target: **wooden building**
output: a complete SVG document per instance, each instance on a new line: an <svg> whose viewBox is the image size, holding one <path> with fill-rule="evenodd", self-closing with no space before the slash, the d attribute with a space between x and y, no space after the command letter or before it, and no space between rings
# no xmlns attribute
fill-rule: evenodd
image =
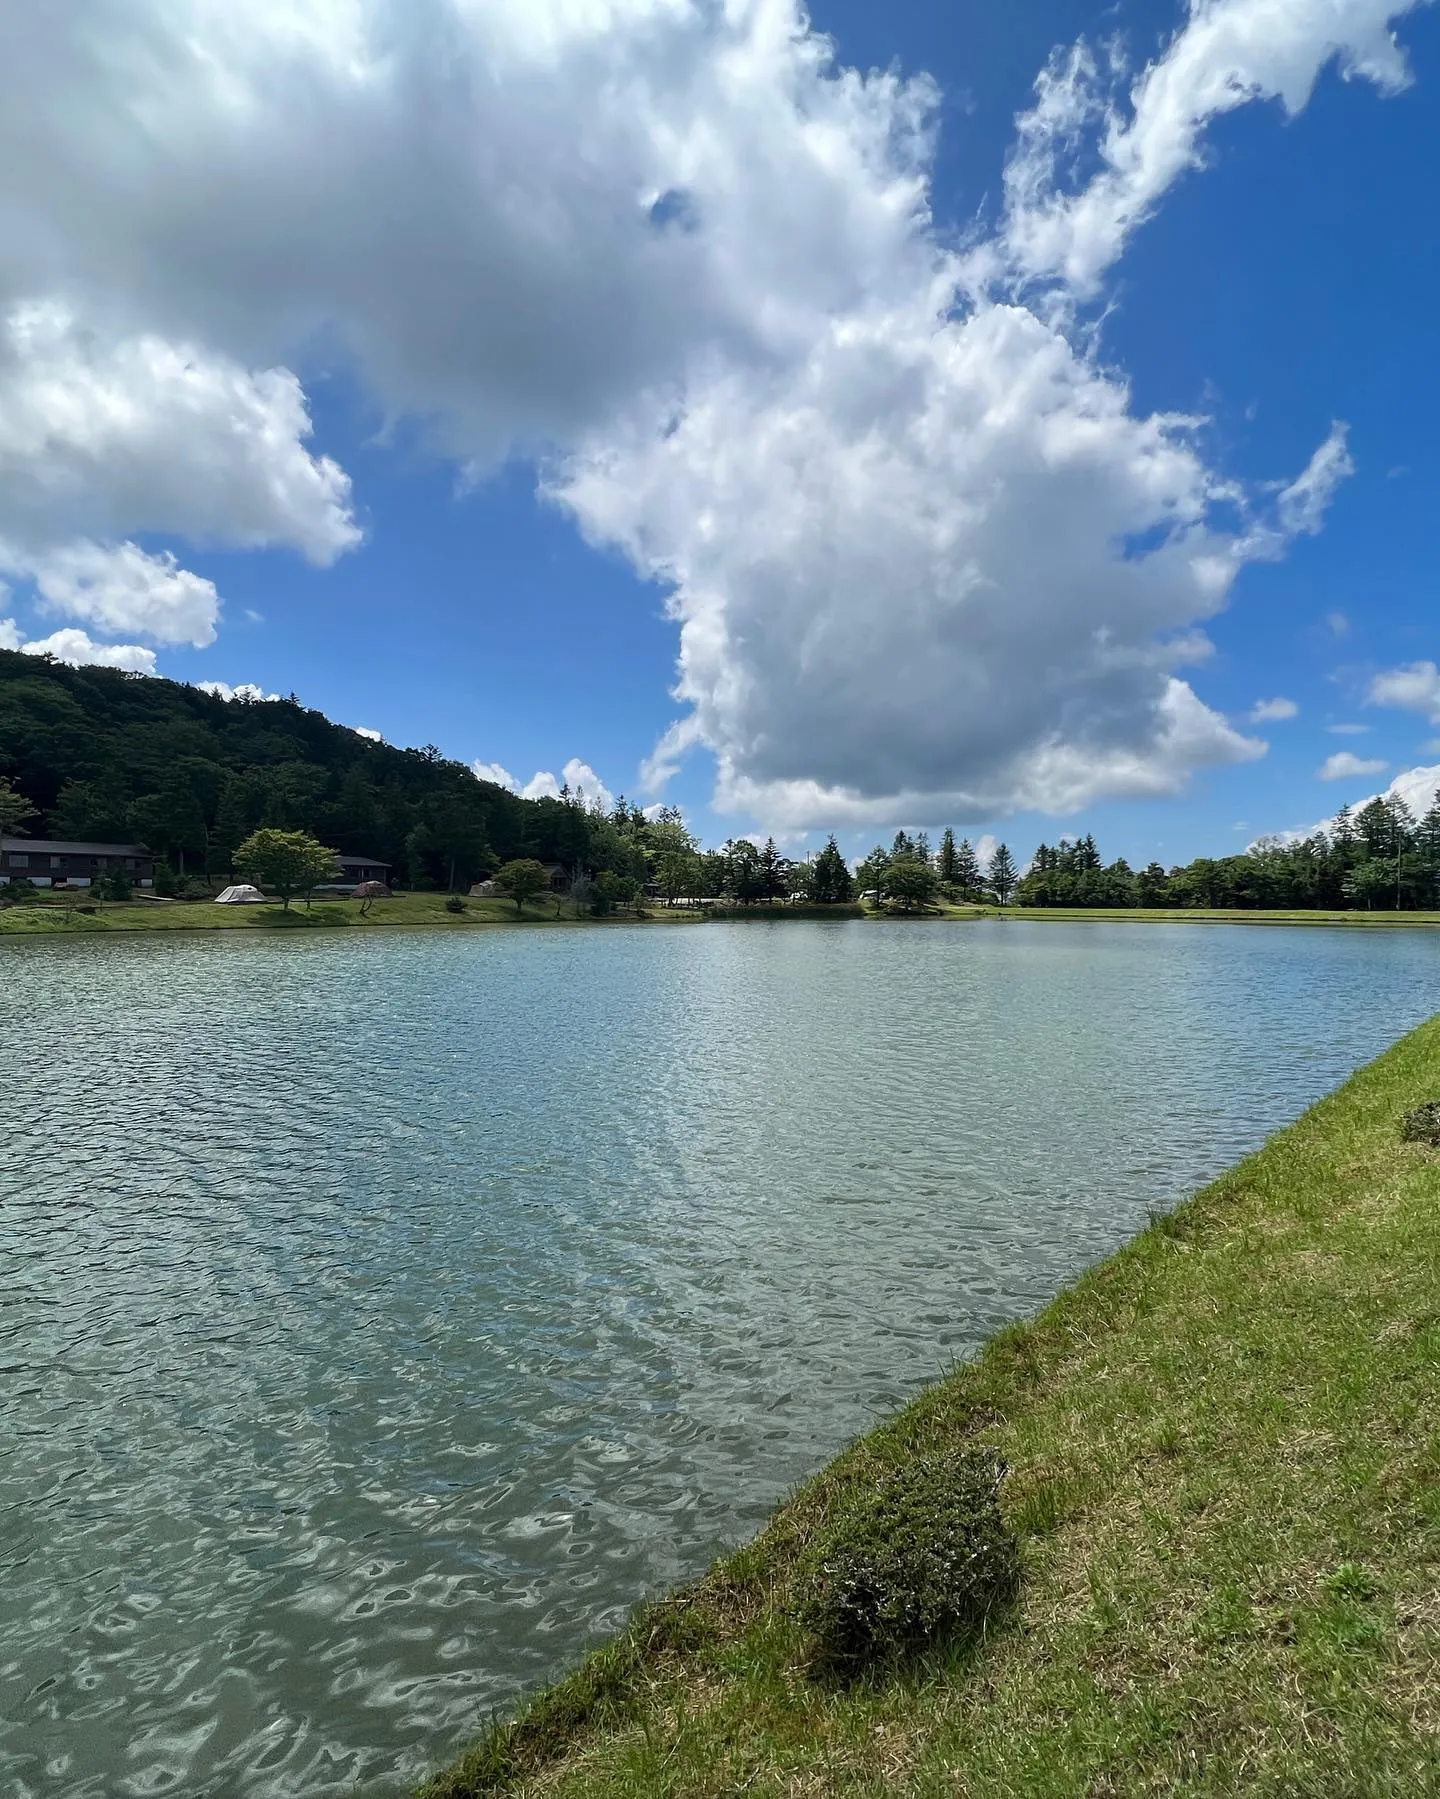
<svg viewBox="0 0 1440 1799"><path fill-rule="evenodd" d="M0 886L28 878L37 888L88 888L98 876L124 871L138 888L153 887L155 855L142 845L4 837L0 839Z"/></svg>

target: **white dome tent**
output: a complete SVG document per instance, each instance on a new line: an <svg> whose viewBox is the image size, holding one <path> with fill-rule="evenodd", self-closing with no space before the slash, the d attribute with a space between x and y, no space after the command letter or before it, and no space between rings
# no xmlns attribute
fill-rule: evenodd
<svg viewBox="0 0 1440 1799"><path fill-rule="evenodd" d="M248 904L265 903L265 896L256 886L248 884L237 884L226 887L216 898L215 904Z"/></svg>

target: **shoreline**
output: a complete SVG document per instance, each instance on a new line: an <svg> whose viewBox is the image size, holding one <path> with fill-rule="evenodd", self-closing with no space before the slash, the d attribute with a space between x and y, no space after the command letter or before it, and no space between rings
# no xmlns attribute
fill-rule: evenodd
<svg viewBox="0 0 1440 1799"><path fill-rule="evenodd" d="M1242 1162L1096 1266L1031 1320L1002 1330L979 1355L850 1446L782 1505L763 1532L681 1593L640 1608L627 1629L422 1786L421 1799L539 1792L582 1799L655 1799L678 1793L1054 1795L1133 1792L1386 1795L1440 1790L1440 1314L1440 1152L1400 1141L1400 1114L1440 1094L1440 1016L1397 1043ZM815 1680L788 1598L796 1562L840 1501L920 1455L972 1445L994 1449L1011 1468L1002 1503L1023 1547L1020 1599L978 1642L936 1649L905 1671L844 1687Z"/></svg>
<svg viewBox="0 0 1440 1799"><path fill-rule="evenodd" d="M1205 909L1083 909L950 906L913 914L874 911L858 905L697 908L656 906L638 914L580 915L563 902L558 912L553 901L530 903L518 917L511 900L466 898L464 914L445 911L446 894L405 894L376 903L364 918L358 901L325 898L308 911L296 901L287 914L276 901L262 906L218 907L207 901L76 902L74 907L53 902L0 909L0 940L222 930L317 931L352 929L438 928L461 931L491 927L598 926L821 921L908 924L1003 922L1164 924L1328 927L1355 930L1440 929L1440 912L1302 912Z"/></svg>

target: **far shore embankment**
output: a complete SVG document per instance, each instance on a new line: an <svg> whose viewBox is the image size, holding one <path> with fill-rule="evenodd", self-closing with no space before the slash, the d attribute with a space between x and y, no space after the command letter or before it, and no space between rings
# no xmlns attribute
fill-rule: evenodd
<svg viewBox="0 0 1440 1799"><path fill-rule="evenodd" d="M277 899L262 905L217 905L213 901L141 899L126 902L92 901L81 893L0 908L0 939L189 931L326 931L338 929L433 928L455 931L497 927L614 926L624 924L692 925L707 922L857 921L907 923L1018 921L1049 923L1203 924L1325 926L1352 929L1440 928L1440 911L1273 911L1217 909L1080 909L1001 907L994 905L938 905L914 912L849 904L822 905L762 904L700 907L656 904L599 917L582 913L566 898L548 896L527 902L521 910L506 898L465 898L457 911L443 893L404 893L370 903L331 897L318 898L308 907L298 898L286 910Z"/></svg>

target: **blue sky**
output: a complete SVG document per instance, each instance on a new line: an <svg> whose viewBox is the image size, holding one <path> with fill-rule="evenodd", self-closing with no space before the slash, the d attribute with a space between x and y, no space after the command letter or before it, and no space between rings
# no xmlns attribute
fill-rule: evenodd
<svg viewBox="0 0 1440 1799"><path fill-rule="evenodd" d="M1262 832L1306 825L1440 758L1434 549L1440 10L1362 0L982 6L967 0L816 0L809 38L790 0L731 0L728 24L683 0L486 0L474 42L455 47L451 1L262 4L243 44L207 0L140 0L118 20L96 1L92 29L8 25L10 80L61 98L49 119L10 104L3 160L34 178L4 195L12 248L0 257L11 431L0 428L2 640L299 697L342 721L530 778L579 759L614 793L679 801L705 839L775 828L797 845L833 827L852 851L903 823L998 834L1019 848L1087 829L1134 863L1232 852ZM203 35L231 106L224 138L188 99L183 58ZM1047 65L1057 130L1016 132ZM364 111L387 80L386 161L377 176ZM638 237L613 195L655 207ZM844 70L896 70L855 98ZM328 127L323 152L303 132L307 104ZM615 114L594 99L597 68L615 85ZM1292 716L1255 717L1260 700L1290 701ZM1216 107L1217 81L1256 96ZM485 111L486 81L517 104ZM682 719L675 755L648 759Z"/></svg>

